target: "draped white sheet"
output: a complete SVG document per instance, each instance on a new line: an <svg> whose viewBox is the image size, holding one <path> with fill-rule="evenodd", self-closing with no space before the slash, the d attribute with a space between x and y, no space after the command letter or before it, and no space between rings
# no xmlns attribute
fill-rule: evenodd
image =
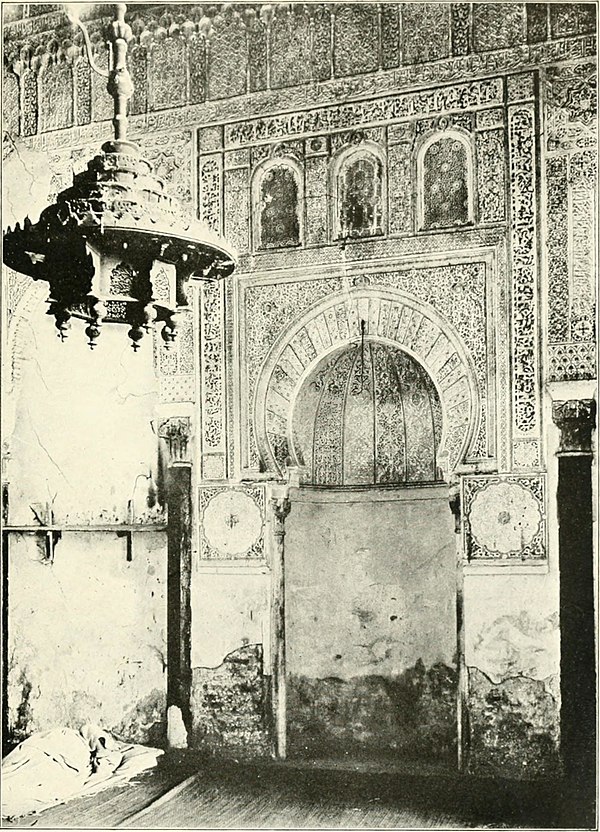
<svg viewBox="0 0 600 832"><path fill-rule="evenodd" d="M25 740L2 760L2 784L1 797L3 818L13 818L40 811L83 795L126 782L139 773L156 765L162 750L118 741L97 726L86 725L79 731L69 728L57 728L35 734Z"/></svg>

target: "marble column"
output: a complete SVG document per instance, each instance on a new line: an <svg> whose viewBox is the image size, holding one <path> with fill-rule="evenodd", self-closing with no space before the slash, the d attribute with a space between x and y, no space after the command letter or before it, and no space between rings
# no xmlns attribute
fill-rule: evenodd
<svg viewBox="0 0 600 832"><path fill-rule="evenodd" d="M279 759L285 759L287 751L286 744L286 653L285 608L285 521L291 509L289 497L273 497L270 502L274 522L273 527L275 544L272 561L272 591L271 614L272 654L272 699L274 715L274 727L272 743L272 755Z"/></svg>

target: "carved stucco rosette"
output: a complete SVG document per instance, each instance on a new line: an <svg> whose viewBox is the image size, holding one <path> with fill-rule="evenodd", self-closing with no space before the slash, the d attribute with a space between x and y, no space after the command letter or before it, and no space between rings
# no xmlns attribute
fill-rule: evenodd
<svg viewBox="0 0 600 832"><path fill-rule="evenodd" d="M505 478L471 478L464 481L463 488L465 510L464 519L465 550L469 560L488 559L537 560L546 559L545 534L544 487L543 478L539 476L533 477Z"/></svg>
<svg viewBox="0 0 600 832"><path fill-rule="evenodd" d="M201 521L201 553L203 558L237 559L262 557L263 549L263 528L264 498L261 489L252 489L250 493L243 489L202 489L200 495Z"/></svg>

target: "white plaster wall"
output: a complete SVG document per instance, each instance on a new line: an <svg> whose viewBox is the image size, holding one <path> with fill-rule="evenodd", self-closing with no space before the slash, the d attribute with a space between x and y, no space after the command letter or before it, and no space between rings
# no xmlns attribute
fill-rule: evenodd
<svg viewBox="0 0 600 832"><path fill-rule="evenodd" d="M524 677L547 682L554 696L559 697L560 644L559 621L559 590L556 575L552 573L537 575L517 574L466 575L464 585L465 659L467 666L479 668L495 685L511 677Z"/></svg>
<svg viewBox="0 0 600 832"><path fill-rule="evenodd" d="M158 396L152 361L152 345L149 335L136 355L130 347L126 326L105 325L94 352L88 348L83 322L74 321L69 338L63 344L57 336L52 317L45 314L47 307L42 301L20 325L25 331L23 355L19 357L22 376L13 393L14 425L5 425L3 439L9 445L10 521L12 525L36 522L30 506L52 504L56 521L80 522L123 521L127 518L127 501L136 496L138 513L144 512L145 477L151 472L156 473L157 441L152 425Z"/></svg>
<svg viewBox="0 0 600 832"><path fill-rule="evenodd" d="M244 646L251 644L262 644L265 651L269 647L269 604L270 574L265 569L264 574L240 573L231 572L227 574L197 570L192 574L191 593L192 627L191 632L191 667L215 668L222 664L227 655ZM268 655L263 654L265 670L269 667Z"/></svg>

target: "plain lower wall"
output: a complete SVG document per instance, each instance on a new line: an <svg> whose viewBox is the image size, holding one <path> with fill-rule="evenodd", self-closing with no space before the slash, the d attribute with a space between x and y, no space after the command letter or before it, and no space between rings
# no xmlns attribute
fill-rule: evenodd
<svg viewBox="0 0 600 832"><path fill-rule="evenodd" d="M326 755L399 755L426 758L452 758L456 743L456 570L455 537L446 486L390 490L337 491L299 490L292 500L292 510L286 522L286 630L288 686L288 732L291 754Z"/></svg>

